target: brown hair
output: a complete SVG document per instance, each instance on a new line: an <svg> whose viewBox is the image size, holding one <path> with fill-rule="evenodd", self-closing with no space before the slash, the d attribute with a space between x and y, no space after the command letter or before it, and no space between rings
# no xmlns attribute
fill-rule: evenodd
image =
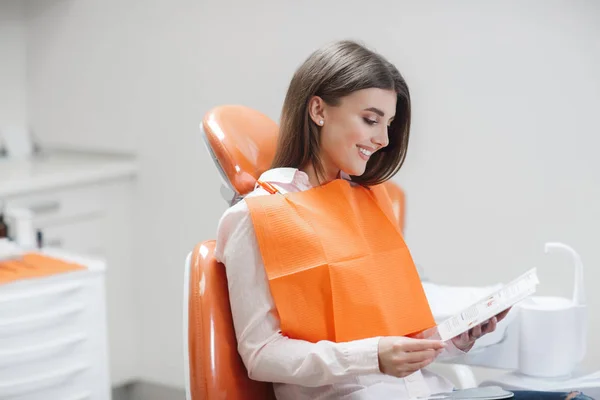
<svg viewBox="0 0 600 400"><path fill-rule="evenodd" d="M410 93L406 83L396 67L380 55L355 42L349 41L339 41L315 51L299 68L294 74L287 92L282 111L280 125L280 134L272 168L283 167L302 168L312 163L318 176L323 177L323 168L320 157L320 128L309 116L308 103L313 96L319 96L329 105L335 106L340 103L340 99L358 90L373 88L392 90L397 93L397 101L395 118L388 129L389 145L370 156L364 175L351 177L353 181L366 186L382 183L397 173L405 160L409 138L411 115Z"/></svg>

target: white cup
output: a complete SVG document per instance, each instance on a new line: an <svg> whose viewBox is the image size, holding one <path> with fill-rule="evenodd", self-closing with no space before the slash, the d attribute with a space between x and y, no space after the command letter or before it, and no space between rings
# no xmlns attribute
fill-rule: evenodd
<svg viewBox="0 0 600 400"><path fill-rule="evenodd" d="M584 306L575 306L570 299L559 297L548 297L534 296L518 304L520 321L519 350L519 371L524 374L536 377L552 378L567 377L574 371L581 359L583 342L581 333L585 328Z"/></svg>

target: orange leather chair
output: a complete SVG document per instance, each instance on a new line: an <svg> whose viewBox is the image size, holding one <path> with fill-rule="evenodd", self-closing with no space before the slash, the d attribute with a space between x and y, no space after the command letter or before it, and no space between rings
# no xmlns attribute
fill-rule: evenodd
<svg viewBox="0 0 600 400"><path fill-rule="evenodd" d="M405 215L406 211L405 200L405 195L403 190L399 186L390 180L384 183L384 185L392 202L393 210L394 214L401 229L404 233L405 223Z"/></svg>
<svg viewBox="0 0 600 400"><path fill-rule="evenodd" d="M187 400L241 399L248 400L264 400L275 399L271 384L250 380L238 352L231 314L226 277L224 266L214 259L215 240L199 243L186 259L184 286L184 348ZM223 181L222 194L231 206L252 190L258 177L269 168L274 155L278 132L278 125L265 115L244 106L220 106L208 112L202 122L201 129L207 148L219 170ZM402 227L404 219L404 194L398 186L389 181L387 188L394 205L394 211Z"/></svg>
<svg viewBox="0 0 600 400"><path fill-rule="evenodd" d="M186 394L188 400L210 400L223 399L256 400L275 399L272 384L254 381L248 378L247 371L237 351L237 344L231 314L225 269L214 257L215 240L199 243L186 260L184 291L184 351L186 374ZM208 112L202 122L201 129L206 144L223 178L224 188L222 193L231 205L254 188L255 182L263 171L267 170L274 156L278 132L278 125L265 115L243 106L221 106Z"/></svg>

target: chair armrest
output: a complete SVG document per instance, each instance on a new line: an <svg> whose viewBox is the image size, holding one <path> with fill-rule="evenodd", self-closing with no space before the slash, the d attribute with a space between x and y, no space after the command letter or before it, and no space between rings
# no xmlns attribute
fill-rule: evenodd
<svg viewBox="0 0 600 400"><path fill-rule="evenodd" d="M454 384L456 389L463 389L474 388L478 386L476 378L472 370L469 366L462 364L441 363L437 362L430 365L427 369L450 380Z"/></svg>

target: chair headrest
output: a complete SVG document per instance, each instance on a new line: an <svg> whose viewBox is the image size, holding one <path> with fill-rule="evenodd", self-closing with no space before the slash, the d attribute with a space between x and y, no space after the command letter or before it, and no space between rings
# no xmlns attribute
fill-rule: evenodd
<svg viewBox="0 0 600 400"><path fill-rule="evenodd" d="M225 105L216 107L208 112L202 121L201 128L208 148L226 184L239 195L244 195L252 191L257 180L263 172L269 169L275 153L279 128L275 121L255 110L244 106L234 105Z"/></svg>

